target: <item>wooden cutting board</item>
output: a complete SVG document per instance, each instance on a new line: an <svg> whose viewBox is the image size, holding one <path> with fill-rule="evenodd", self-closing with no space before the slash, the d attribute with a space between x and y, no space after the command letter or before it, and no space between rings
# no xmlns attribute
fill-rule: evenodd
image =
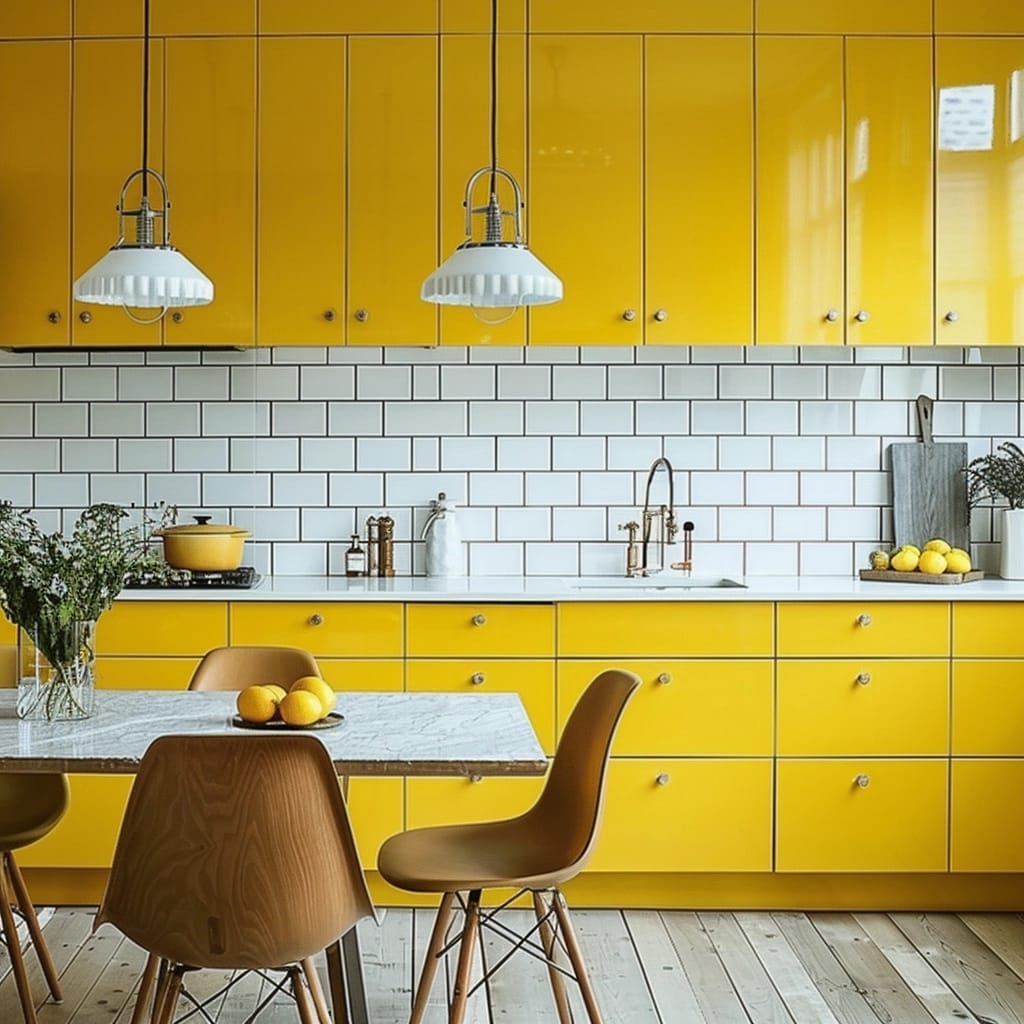
<svg viewBox="0 0 1024 1024"><path fill-rule="evenodd" d="M890 444L893 496L895 545L912 544L920 547L929 539L942 538L952 546L968 550L969 528L966 477L968 450L966 442L935 443L932 438L932 399L920 394L916 401L919 426L919 442Z"/></svg>
<svg viewBox="0 0 1024 1024"><path fill-rule="evenodd" d="M966 573L947 573L932 575L919 572L906 572L891 570L881 570L861 569L858 574L861 580L923 584L954 585L961 584L983 579L985 572L978 570L971 570Z"/></svg>

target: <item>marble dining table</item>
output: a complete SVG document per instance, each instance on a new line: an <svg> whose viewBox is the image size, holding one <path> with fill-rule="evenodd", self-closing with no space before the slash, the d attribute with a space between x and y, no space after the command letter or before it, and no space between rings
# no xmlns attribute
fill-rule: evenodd
<svg viewBox="0 0 1024 1024"><path fill-rule="evenodd" d="M342 692L335 709L341 719L333 727L308 730L328 748L339 776L537 776L546 773L548 762L519 696L513 693L375 692ZM235 716L235 693L167 690L97 690L92 716L74 721L23 720L16 716L16 692L0 689L0 772L135 774L148 745L160 735L248 735L255 741L271 742L280 729L248 729L240 727ZM370 1024L356 930L352 929L343 939L326 950L334 1020Z"/></svg>

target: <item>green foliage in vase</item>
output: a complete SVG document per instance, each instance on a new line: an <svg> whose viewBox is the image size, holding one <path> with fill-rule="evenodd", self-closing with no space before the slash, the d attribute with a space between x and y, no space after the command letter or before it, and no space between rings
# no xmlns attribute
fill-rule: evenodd
<svg viewBox="0 0 1024 1024"><path fill-rule="evenodd" d="M1010 509L1024 509L1024 451L1014 443L1007 441L999 445L994 453L971 460L967 468L968 502L970 507L1003 501L1007 502Z"/></svg>

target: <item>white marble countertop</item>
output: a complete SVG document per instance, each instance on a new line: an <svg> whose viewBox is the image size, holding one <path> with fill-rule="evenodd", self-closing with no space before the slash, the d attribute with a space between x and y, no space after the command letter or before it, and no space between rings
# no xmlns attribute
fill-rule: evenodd
<svg viewBox="0 0 1024 1024"><path fill-rule="evenodd" d="M462 694L434 693L340 692L336 709L344 718L336 728L308 730L326 745L340 775L407 776L542 775L548 763L517 693ZM126 690L97 690L94 714L85 720L55 722L19 720L15 715L15 691L0 691L0 771L27 772L39 771L133 774L148 745L159 736L169 734L231 734L250 737L255 741L273 742L275 730L239 729L231 724L236 696L233 692Z"/></svg>
<svg viewBox="0 0 1024 1024"><path fill-rule="evenodd" d="M420 577L352 578L329 576L267 576L253 589L211 588L123 590L118 600L315 601L354 601L543 603L577 601L805 601L877 600L882 601L1024 601L1024 582L995 578L950 585L864 581L851 577L807 576L776 576L726 577L741 586L709 587L722 576L702 573L689 579L679 572L639 579L620 577L518 577L514 576L435 578Z"/></svg>

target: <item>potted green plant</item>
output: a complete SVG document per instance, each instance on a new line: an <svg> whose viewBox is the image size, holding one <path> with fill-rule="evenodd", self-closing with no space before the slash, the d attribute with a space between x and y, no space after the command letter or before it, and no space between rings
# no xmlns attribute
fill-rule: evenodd
<svg viewBox="0 0 1024 1024"><path fill-rule="evenodd" d="M1024 451L1015 443L1007 441L1000 444L994 453L971 460L967 468L968 504L972 508L982 505L1007 503L1002 510L1000 565L1000 576L1007 579L1024 579Z"/></svg>
<svg viewBox="0 0 1024 1024"><path fill-rule="evenodd" d="M91 714L94 688L94 627L101 614L112 605L129 575L162 576L170 573L158 546L150 545L147 520L142 526L126 527L127 511L116 504L93 504L80 515L69 538L59 532L45 534L27 510L15 508L9 500L0 503L0 609L19 630L18 679L18 713L20 717L81 718ZM161 520L174 520L174 506L162 506Z"/></svg>

